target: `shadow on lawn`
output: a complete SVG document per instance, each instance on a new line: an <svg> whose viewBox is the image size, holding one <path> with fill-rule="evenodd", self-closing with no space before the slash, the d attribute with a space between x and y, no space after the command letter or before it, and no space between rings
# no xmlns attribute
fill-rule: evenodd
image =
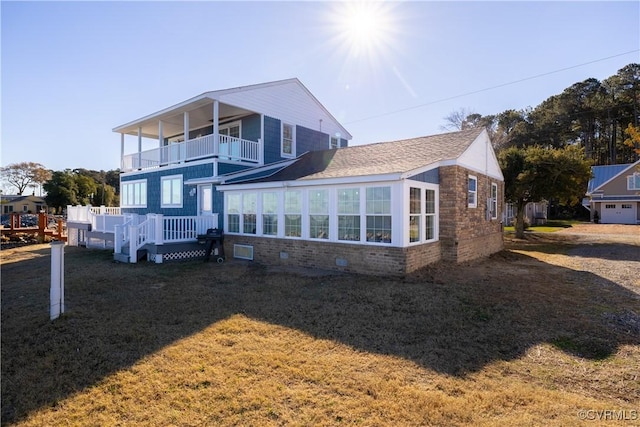
<svg viewBox="0 0 640 427"><path fill-rule="evenodd" d="M97 383L109 375L182 338L198 332L217 321L237 313L302 331L315 337L338 341L363 351L402 357L444 374L463 376L494 361L518 359L534 344L546 342L574 355L597 360L611 355L622 344L640 345L640 333L628 316L639 311L638 295L598 276L545 264L525 255L504 252L484 261L461 266L442 264L401 280L349 275L308 276L276 272L257 265L231 262L223 264L192 262L177 264L111 264L111 253L68 248L66 256L66 315L53 323L48 320L49 258L45 256L3 266L2 291L2 424L17 421L42 406L56 406L56 402Z"/></svg>

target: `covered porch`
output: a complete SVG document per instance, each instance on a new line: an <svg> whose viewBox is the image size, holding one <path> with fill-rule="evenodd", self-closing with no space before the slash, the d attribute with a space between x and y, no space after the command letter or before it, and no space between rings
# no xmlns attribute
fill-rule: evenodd
<svg viewBox="0 0 640 427"><path fill-rule="evenodd" d="M115 128L112 130L121 134L121 171L127 172L154 168L204 159L217 159L255 166L264 164L262 141L263 116L253 111L225 104L204 94L169 108ZM258 133L243 132L242 121L252 115L260 124ZM135 150L127 149L131 144L132 140L136 143Z"/></svg>

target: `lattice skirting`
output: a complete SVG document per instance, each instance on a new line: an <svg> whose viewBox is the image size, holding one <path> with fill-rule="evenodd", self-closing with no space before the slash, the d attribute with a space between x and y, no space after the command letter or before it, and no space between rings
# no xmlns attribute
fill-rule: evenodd
<svg viewBox="0 0 640 427"><path fill-rule="evenodd" d="M156 262L175 261L191 259L196 258L203 258L206 253L205 249L201 249L197 250L193 250L161 254L149 254L149 261Z"/></svg>

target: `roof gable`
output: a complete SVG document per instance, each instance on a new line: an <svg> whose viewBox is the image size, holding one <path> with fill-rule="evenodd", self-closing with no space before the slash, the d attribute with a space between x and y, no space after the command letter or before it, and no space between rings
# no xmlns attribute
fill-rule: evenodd
<svg viewBox="0 0 640 427"><path fill-rule="evenodd" d="M151 138L157 137L158 121L163 120L168 122L177 118L181 120L183 112L193 112L198 109L203 110L203 115L210 109L212 114L213 110L211 106L216 99L221 103L221 115L223 107L234 114L241 112L255 112L276 118L292 124L299 125L312 129L320 129L325 133L332 135L339 134L341 138L349 140L353 137L297 78L276 81L206 92L169 107L127 123L113 128L114 132L137 135L138 127L142 128L143 136Z"/></svg>
<svg viewBox="0 0 640 427"><path fill-rule="evenodd" d="M611 165L593 166L591 167L592 173L592 177L588 183L587 194L590 194L599 190L605 185L620 176L624 174L629 170L640 163L640 160L631 164Z"/></svg>

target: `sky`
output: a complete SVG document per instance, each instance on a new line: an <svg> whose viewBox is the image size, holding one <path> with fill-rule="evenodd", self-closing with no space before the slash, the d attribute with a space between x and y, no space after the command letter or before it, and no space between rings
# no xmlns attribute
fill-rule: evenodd
<svg viewBox="0 0 640 427"><path fill-rule="evenodd" d="M24 161L37 162L52 170L76 169L111 170L120 166L120 135L113 132L114 128L205 92L297 77L353 136L350 146L442 133L446 115L463 109L485 115L533 107L575 83L591 78L605 80L627 64L640 62L640 2L443 2L233 2L211 1L185 2L79 2L0 2L1 23L1 166ZM127 142L125 154L136 152L136 142Z"/></svg>

